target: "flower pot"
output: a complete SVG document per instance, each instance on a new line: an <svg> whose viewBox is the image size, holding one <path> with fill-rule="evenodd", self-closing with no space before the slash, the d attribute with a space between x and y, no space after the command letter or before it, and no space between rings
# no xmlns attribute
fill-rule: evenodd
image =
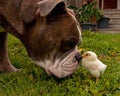
<svg viewBox="0 0 120 96"><path fill-rule="evenodd" d="M98 19L96 26L97 24L97 29L101 29L108 28L108 26L110 18L105 17L101 18L99 21Z"/></svg>
<svg viewBox="0 0 120 96"><path fill-rule="evenodd" d="M95 31L95 27L96 25L92 23L81 23L80 25L82 29L82 30L87 31L85 30Z"/></svg>

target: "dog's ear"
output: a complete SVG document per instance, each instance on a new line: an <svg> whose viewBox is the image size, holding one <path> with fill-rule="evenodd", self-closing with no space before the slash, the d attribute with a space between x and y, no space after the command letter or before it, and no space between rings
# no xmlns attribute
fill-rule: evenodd
<svg viewBox="0 0 120 96"><path fill-rule="evenodd" d="M65 2L62 0L45 0L38 2L38 6L39 10L38 8L39 12L36 12L40 14L40 16L46 16L58 5L60 5L59 10L57 10L58 12L63 11L65 11L66 7L65 9ZM60 7L61 7L61 8L60 9Z"/></svg>
<svg viewBox="0 0 120 96"><path fill-rule="evenodd" d="M33 0L23 0L22 5L21 3L19 15L20 17L23 21L23 22L27 23L31 23L31 22L35 21L36 17L36 13L35 15L37 8L38 10L38 7L36 3L38 3Z"/></svg>

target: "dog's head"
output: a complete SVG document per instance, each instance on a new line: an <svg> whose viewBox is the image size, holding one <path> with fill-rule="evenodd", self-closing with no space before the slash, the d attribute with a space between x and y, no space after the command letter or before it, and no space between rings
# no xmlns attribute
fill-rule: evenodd
<svg viewBox="0 0 120 96"><path fill-rule="evenodd" d="M75 15L73 11L67 8L63 0L43 0L39 2L38 3L38 9L36 13L36 19L37 21L33 28L32 26L30 29L31 34L29 36L29 43L27 46L26 44L29 55L37 62L37 64L44 68L47 72L48 74L51 73L55 75L60 78L65 77L73 73L77 68L78 63L80 59L80 55L76 46L81 43L82 38L79 24L75 18ZM66 67L71 67L66 65L71 65L71 63L73 68L67 68L72 72L65 73L61 66L65 65ZM52 65L53 65L53 69L50 68L48 67ZM60 73L62 75L57 75ZM63 76L62 74L67 74ZM59 71L57 70L61 70L61 72ZM75 66L75 67L73 66L74 64Z"/></svg>

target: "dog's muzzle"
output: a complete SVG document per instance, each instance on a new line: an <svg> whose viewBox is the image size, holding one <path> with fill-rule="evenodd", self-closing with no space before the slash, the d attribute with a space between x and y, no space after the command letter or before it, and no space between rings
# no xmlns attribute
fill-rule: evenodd
<svg viewBox="0 0 120 96"><path fill-rule="evenodd" d="M78 65L80 61L82 58L81 54L80 53L76 47L69 55L57 64L52 65L48 67L48 70L54 75L59 78L64 78L72 74L78 69Z"/></svg>

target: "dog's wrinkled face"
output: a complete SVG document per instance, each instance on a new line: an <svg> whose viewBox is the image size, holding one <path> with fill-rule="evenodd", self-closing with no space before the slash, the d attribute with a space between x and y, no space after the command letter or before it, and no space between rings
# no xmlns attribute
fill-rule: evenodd
<svg viewBox="0 0 120 96"><path fill-rule="evenodd" d="M48 74L52 74L60 78L63 78L67 76L72 74L77 68L79 59L76 60L76 54L78 54L78 50L76 46L81 43L81 33L79 24L75 18L74 13L69 9L67 9L65 3L61 0L43 0L43 1L38 3L39 8L36 14L37 14L37 22L34 28L32 29L31 30L30 40L29 45L30 47L28 52L31 57L36 61L37 65L38 65L44 68ZM34 33L33 31L34 29Z"/></svg>

